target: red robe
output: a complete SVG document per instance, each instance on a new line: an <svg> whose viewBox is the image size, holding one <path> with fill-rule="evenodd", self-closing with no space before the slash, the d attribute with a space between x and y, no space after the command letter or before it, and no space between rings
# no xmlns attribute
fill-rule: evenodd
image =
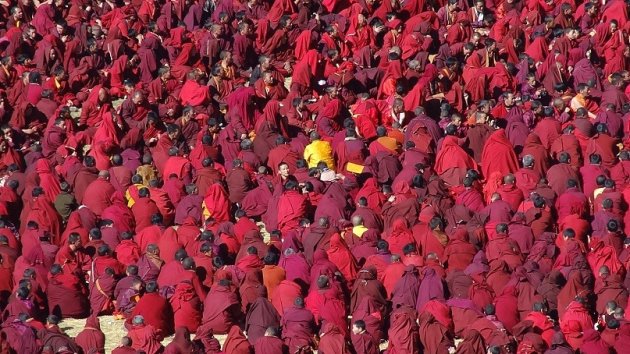
<svg viewBox="0 0 630 354"><path fill-rule="evenodd" d="M141 325L134 325L130 328L129 328L127 336L131 338L132 342L132 348L137 350L141 350L148 354L155 354L161 352L163 348L160 342L161 342L163 336L159 333L157 329L152 326L147 324Z"/></svg>
<svg viewBox="0 0 630 354"><path fill-rule="evenodd" d="M160 331L163 336L171 335L174 331L173 316L173 310L168 300L156 293L148 293L143 296L140 299L133 310L131 318L137 315L143 316L146 324L151 326Z"/></svg>
<svg viewBox="0 0 630 354"><path fill-rule="evenodd" d="M503 129L500 129L491 134L486 141L483 148L481 165L484 178L489 178L493 172L499 172L503 177L507 174L516 172L518 169L518 161L512 145L507 138Z"/></svg>

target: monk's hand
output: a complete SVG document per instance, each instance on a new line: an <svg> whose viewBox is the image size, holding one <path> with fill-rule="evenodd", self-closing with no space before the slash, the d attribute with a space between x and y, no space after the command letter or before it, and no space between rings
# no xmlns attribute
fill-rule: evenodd
<svg viewBox="0 0 630 354"><path fill-rule="evenodd" d="M395 195L391 195L388 199L388 203L389 201L390 203L395 201L396 200L396 196Z"/></svg>
<svg viewBox="0 0 630 354"><path fill-rule="evenodd" d="M246 134L241 134L240 139L243 140L247 138L249 136Z"/></svg>

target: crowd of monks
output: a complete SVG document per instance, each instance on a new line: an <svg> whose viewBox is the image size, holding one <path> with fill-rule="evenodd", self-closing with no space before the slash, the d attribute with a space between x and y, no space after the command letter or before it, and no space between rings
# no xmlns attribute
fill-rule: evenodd
<svg viewBox="0 0 630 354"><path fill-rule="evenodd" d="M630 352L630 211L630 8L625 0L0 0L0 354L105 353L106 340L98 316L111 315L125 336L106 339L112 353L299 354L622 354ZM63 332L63 319L85 319L85 328L74 338Z"/></svg>

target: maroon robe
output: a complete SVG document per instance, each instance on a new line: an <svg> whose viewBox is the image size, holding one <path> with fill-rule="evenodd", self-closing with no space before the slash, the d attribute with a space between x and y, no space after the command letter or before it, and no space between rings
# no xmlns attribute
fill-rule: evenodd
<svg viewBox="0 0 630 354"><path fill-rule="evenodd" d="M131 318L137 315L143 316L146 324L151 326L160 331L163 336L168 336L174 333L173 312L172 308L168 300L156 293L148 293L143 296L140 299L133 310Z"/></svg>

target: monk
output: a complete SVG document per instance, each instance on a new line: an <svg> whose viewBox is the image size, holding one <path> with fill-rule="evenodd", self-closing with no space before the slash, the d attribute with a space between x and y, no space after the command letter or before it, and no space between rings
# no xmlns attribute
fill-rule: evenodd
<svg viewBox="0 0 630 354"><path fill-rule="evenodd" d="M151 326L163 335L168 336L174 333L173 310L168 300L167 300L158 293L158 284L154 281L148 281L145 286L145 293L136 304L131 314L131 318L135 318L135 316L139 316L143 317L146 324Z"/></svg>
<svg viewBox="0 0 630 354"><path fill-rule="evenodd" d="M132 348L146 352L148 354L155 354L160 352L164 349L160 342L163 338L162 334L152 326L148 324L145 324L143 316L138 315L133 317L132 322L128 329L128 336L132 342Z"/></svg>
<svg viewBox="0 0 630 354"><path fill-rule="evenodd" d="M85 317L88 313L89 304L87 296L87 290L76 275L71 273L64 274L61 266L57 264L51 268L51 278L48 285L47 291L51 312L58 316L62 317L81 318Z"/></svg>
<svg viewBox="0 0 630 354"><path fill-rule="evenodd" d="M518 164L516 156L510 143L505 135L505 130L499 129L490 135L484 145L481 161L483 175L487 178L490 178L492 172L499 172L501 176L511 173L515 173L518 168Z"/></svg>
<svg viewBox="0 0 630 354"><path fill-rule="evenodd" d="M136 224L135 231L138 233L152 224L155 215L160 215L160 224L162 221L163 217L155 202L150 197L150 193L148 188L141 188L138 192L138 198L131 208ZM146 245L141 242L138 242L142 249Z"/></svg>
<svg viewBox="0 0 630 354"><path fill-rule="evenodd" d="M203 300L198 297L192 284L188 281L183 281L175 286L174 294L172 296L169 300L173 309L174 317L174 322L175 328L183 327L193 332L199 328L202 320L202 306Z"/></svg>
<svg viewBox="0 0 630 354"><path fill-rule="evenodd" d="M223 279L218 282L215 287L212 288L204 302L204 308L202 326L212 328L214 333L226 334L234 323L238 321L241 315L241 306L237 298L236 294L231 291L229 280Z"/></svg>
<svg viewBox="0 0 630 354"><path fill-rule="evenodd" d="M289 180L284 187L284 191L278 202L278 226L281 231L286 232L297 227L300 219L301 219L306 215L308 204L307 198L297 191L298 186L296 182Z"/></svg>
<svg viewBox="0 0 630 354"><path fill-rule="evenodd" d="M459 144L456 135L456 130L455 126L449 126L447 129L447 135L442 142L442 147L439 151L436 160L434 168L436 172L444 181L450 185L459 185L466 173L470 169L477 169L477 165L473 158L467 154Z"/></svg>
<svg viewBox="0 0 630 354"><path fill-rule="evenodd" d="M575 170L570 166L570 158L569 154L563 152L558 155L558 160L559 164L553 166L548 170L547 175L547 179L551 188L557 195L561 195L565 191L567 187L567 182L571 179L575 181L579 181L579 176Z"/></svg>
<svg viewBox="0 0 630 354"><path fill-rule="evenodd" d="M91 316L86 319L85 327L75 338L76 344L80 346L85 353L91 350L97 352L104 352L105 342L105 334L101 331L100 326L100 322L97 316Z"/></svg>

